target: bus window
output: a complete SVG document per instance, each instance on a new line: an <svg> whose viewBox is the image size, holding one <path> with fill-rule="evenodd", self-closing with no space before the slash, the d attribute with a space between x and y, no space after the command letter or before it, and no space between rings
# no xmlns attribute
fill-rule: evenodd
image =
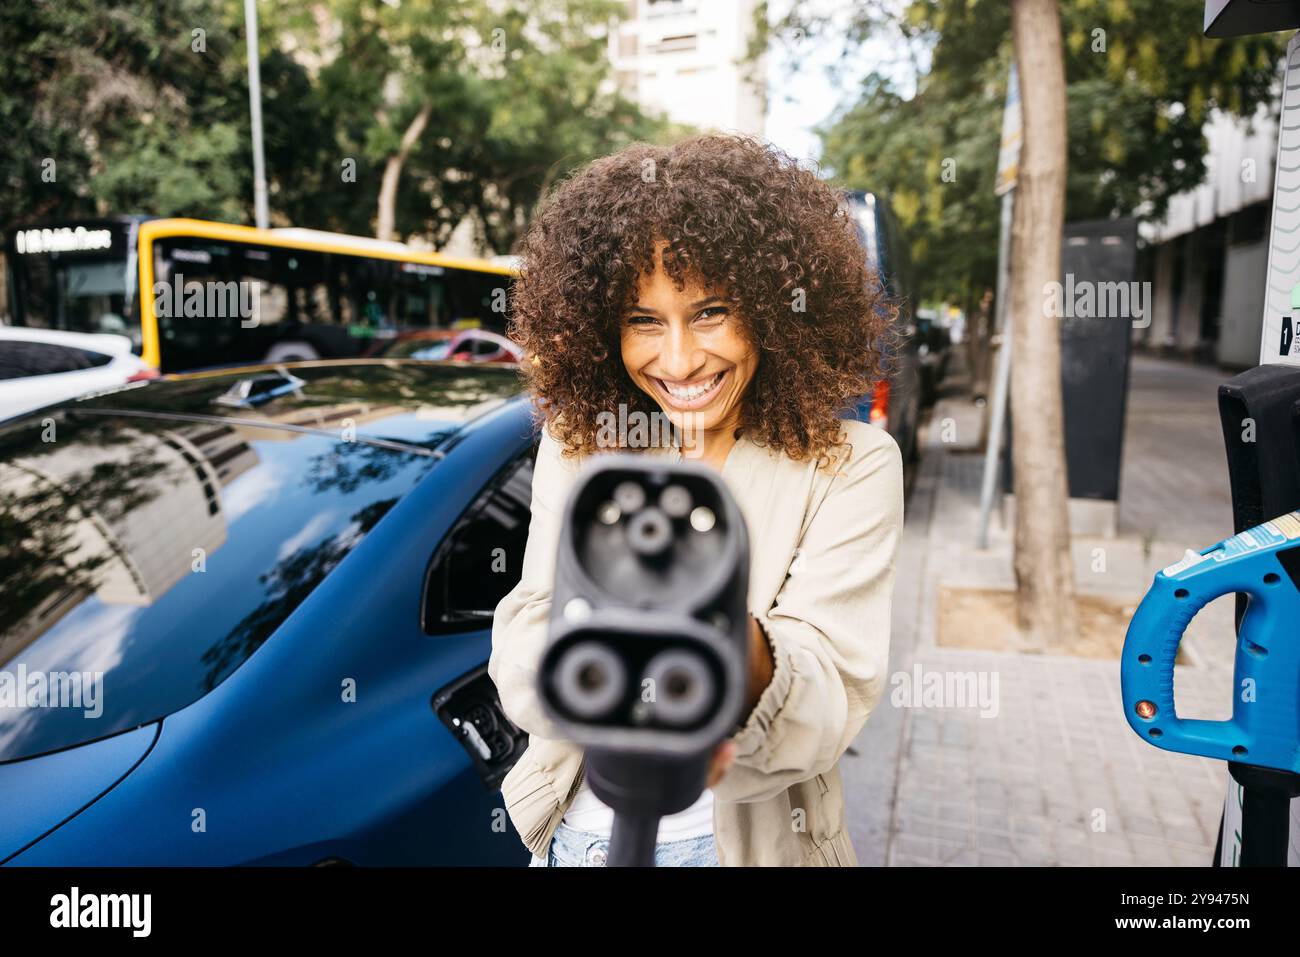
<svg viewBox="0 0 1300 957"><path fill-rule="evenodd" d="M272 311L264 317L268 323L283 323L287 335L290 329L306 324L334 325L335 319L329 295L327 258L325 254L311 250L245 247L246 277L260 281L270 296L262 305Z"/></svg>
<svg viewBox="0 0 1300 957"><path fill-rule="evenodd" d="M130 330L125 314L126 274L120 263L112 262L94 263L69 263L56 271L58 312L57 328L70 330L128 335Z"/></svg>
<svg viewBox="0 0 1300 957"><path fill-rule="evenodd" d="M254 317L259 328L281 334L296 323L297 318L292 307L296 305L290 295L292 278L289 266L291 260L297 268L298 259L287 255L284 250L247 246L242 246L242 267L239 271L239 281L247 287L248 300L255 304L257 310Z"/></svg>
<svg viewBox="0 0 1300 957"><path fill-rule="evenodd" d="M447 270L442 266L414 263L400 263L398 286L399 292L396 308L398 324L405 328L423 329L444 327L447 323L446 285L444 277Z"/></svg>
<svg viewBox="0 0 1300 957"><path fill-rule="evenodd" d="M9 304L14 324L86 333L114 333L129 336L138 352L141 346L141 332L133 312L134 281L128 263L127 227L122 223L103 222L87 226L19 228L8 236L5 250L13 301Z"/></svg>
<svg viewBox="0 0 1300 957"><path fill-rule="evenodd" d="M511 277L502 274L473 272L468 270L449 270L449 297L451 301L451 313L448 324L453 328L482 328L504 334L506 323L505 303Z"/></svg>
<svg viewBox="0 0 1300 957"><path fill-rule="evenodd" d="M352 296L352 284L346 261L349 257L332 254L327 257L328 269L328 278L332 307L332 312L335 322L345 327L352 325L355 321L356 312Z"/></svg>
<svg viewBox="0 0 1300 957"><path fill-rule="evenodd" d="M163 371L174 371L263 359L273 342L291 332L295 324L289 286L280 280L284 271L277 263L278 251L221 240L180 237L161 240L155 245L154 305L157 317Z"/></svg>
<svg viewBox="0 0 1300 957"><path fill-rule="evenodd" d="M399 262L354 256L340 256L336 259L346 260L343 271L347 278L354 314L352 321L348 324L350 333L359 338L368 338L378 331L392 329L398 324L397 308L399 297L397 288L401 275Z"/></svg>
<svg viewBox="0 0 1300 957"><path fill-rule="evenodd" d="M328 278L327 258L325 254L307 250L281 250L286 269L285 278L292 291L290 310L296 321L307 324L336 324L336 317L331 301Z"/></svg>

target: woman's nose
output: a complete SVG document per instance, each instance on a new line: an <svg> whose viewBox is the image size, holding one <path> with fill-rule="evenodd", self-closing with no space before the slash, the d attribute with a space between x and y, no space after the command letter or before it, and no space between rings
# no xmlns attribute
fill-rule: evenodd
<svg viewBox="0 0 1300 957"><path fill-rule="evenodd" d="M705 359L704 351L700 348L693 333L688 328L682 329L674 324L665 338L659 361L660 368L666 378L680 381L689 379L703 367Z"/></svg>

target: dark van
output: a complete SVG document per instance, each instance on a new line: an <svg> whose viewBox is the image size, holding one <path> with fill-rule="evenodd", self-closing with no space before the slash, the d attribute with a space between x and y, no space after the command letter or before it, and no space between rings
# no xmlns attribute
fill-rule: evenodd
<svg viewBox="0 0 1300 957"><path fill-rule="evenodd" d="M919 452L918 436L922 403L921 363L915 316L915 289L909 248L900 225L887 200L872 191L845 191L844 195L871 264L876 271L887 295L897 308L891 346L887 349L886 376L869 395L863 397L856 408L856 418L885 429L897 441L905 463L915 462Z"/></svg>

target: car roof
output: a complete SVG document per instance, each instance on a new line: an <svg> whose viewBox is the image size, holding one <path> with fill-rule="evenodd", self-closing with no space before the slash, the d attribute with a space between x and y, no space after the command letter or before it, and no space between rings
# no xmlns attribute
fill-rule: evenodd
<svg viewBox="0 0 1300 957"><path fill-rule="evenodd" d="M129 337L112 333L84 333L29 327L0 325L0 341L16 341L41 343L95 351L114 356L125 356L131 353L132 343Z"/></svg>
<svg viewBox="0 0 1300 957"><path fill-rule="evenodd" d="M131 385L70 400L36 414L46 414L57 409L86 414L120 414L128 416L236 422L289 431L314 431L336 437L345 433L350 440L428 449L520 393L523 383L515 368L453 361L436 362L395 359L329 360L249 365L167 376L153 382Z"/></svg>

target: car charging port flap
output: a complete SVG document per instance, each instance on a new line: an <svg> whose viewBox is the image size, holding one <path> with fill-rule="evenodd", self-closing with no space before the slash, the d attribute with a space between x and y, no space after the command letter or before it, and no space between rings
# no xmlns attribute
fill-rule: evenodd
<svg viewBox="0 0 1300 957"><path fill-rule="evenodd" d="M487 673L485 665L462 676L434 694L431 705L438 718L467 751L485 785L491 791L498 790L504 778L527 747L528 735L513 724L503 711L496 688Z"/></svg>

